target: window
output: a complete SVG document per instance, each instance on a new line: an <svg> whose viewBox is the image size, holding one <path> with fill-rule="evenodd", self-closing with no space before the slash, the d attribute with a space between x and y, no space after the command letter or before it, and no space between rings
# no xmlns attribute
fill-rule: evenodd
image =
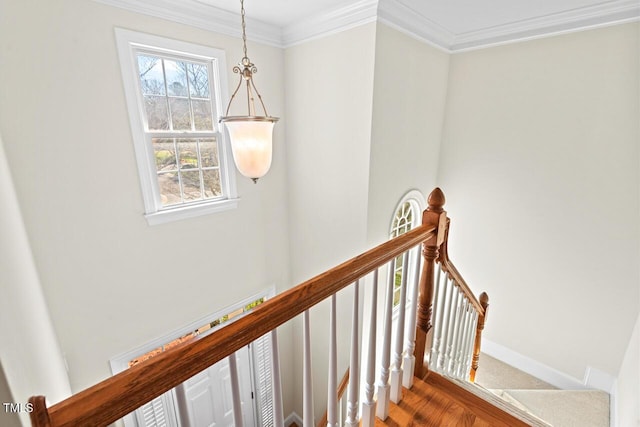
<svg viewBox="0 0 640 427"><path fill-rule="evenodd" d="M206 406L205 414L211 414L209 408L215 407L216 414L227 414L222 405L216 406L224 397L213 393L220 388L214 382L220 380L228 381L228 375L223 378L215 376L216 372L222 372L229 363L224 359L211 367L199 373L184 383L145 404L123 418L125 427L176 427L182 425L192 425L187 421L192 414L197 413L202 404ZM265 334L246 347L237 351L241 397L248 405L243 404L243 412L246 425L261 427L273 425L272 374L271 367L273 351L272 347L271 334ZM114 375L154 357L170 348L211 333L238 319L275 295L275 287L252 296L224 309L211 314L179 329L163 337L156 339L128 352L118 355L110 360L111 371ZM185 404L187 398L195 397L198 401ZM231 403L225 399L225 405ZM257 413L258 419L254 421Z"/></svg>
<svg viewBox="0 0 640 427"><path fill-rule="evenodd" d="M394 238L399 236L414 228L421 223L421 213L424 208L424 198L420 192L413 190L406 194L397 206L392 221L390 229L390 238ZM393 304L394 309L399 305L403 268L403 256L401 255L396 258L395 262ZM408 274L410 278L418 273L418 266L414 265L416 261L409 256ZM411 297L407 291L407 300ZM412 286L410 282L407 286Z"/></svg>
<svg viewBox="0 0 640 427"><path fill-rule="evenodd" d="M231 162L224 133L218 123L226 86L224 52L217 49L116 28L116 34L129 113L147 220L152 224L199 215L236 207L235 177L230 168Z"/></svg>

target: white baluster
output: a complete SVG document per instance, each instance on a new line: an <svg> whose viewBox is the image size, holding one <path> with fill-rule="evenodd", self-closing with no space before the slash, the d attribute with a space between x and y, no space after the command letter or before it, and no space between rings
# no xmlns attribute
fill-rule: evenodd
<svg viewBox="0 0 640 427"><path fill-rule="evenodd" d="M308 310L303 313L303 427L314 427L313 387L312 382L311 349L310 336L310 327L309 312Z"/></svg>
<svg viewBox="0 0 640 427"><path fill-rule="evenodd" d="M450 360L451 342L455 312L455 308L457 301L457 297L458 295L454 281L450 279L448 285L449 287L449 298L446 305L447 311L446 327L443 333L443 348L442 346L443 363L441 367L441 373L447 373Z"/></svg>
<svg viewBox="0 0 640 427"><path fill-rule="evenodd" d="M408 319L408 324L406 330L406 339L404 353L403 376L402 383L405 388L410 389L413 383L415 364L415 356L414 356L416 332L417 311L419 284L419 277L421 254L419 247L414 250L413 255L414 268L411 270L413 274L410 283L412 284L411 291L411 303L409 307Z"/></svg>
<svg viewBox="0 0 640 427"><path fill-rule="evenodd" d="M393 298L394 276L394 263L392 260L388 265L388 273L384 313L383 340L381 356L380 375L377 390L377 397L376 416L383 421L388 417L389 411L389 398L390 393L389 376L392 326Z"/></svg>
<svg viewBox="0 0 640 427"><path fill-rule="evenodd" d="M450 327L450 315L453 297L453 290L454 286L447 273L444 284L445 290L443 297L443 301L441 317L442 320L441 337L438 358L436 365L436 371L444 374L444 369L447 361L446 356L448 332Z"/></svg>
<svg viewBox="0 0 640 427"><path fill-rule="evenodd" d="M446 353L447 361L444 372L450 375L455 357L455 343L459 302L461 296L459 288L454 281L453 294L450 316L450 326L448 332L447 345L447 349Z"/></svg>
<svg viewBox="0 0 640 427"><path fill-rule="evenodd" d="M337 394L337 352L336 323L336 294L331 295L330 316L330 329L329 352L328 392L327 407L327 427L338 427L337 412L338 403Z"/></svg>
<svg viewBox="0 0 640 427"><path fill-rule="evenodd" d="M458 288L458 306L456 309L456 316L454 332L453 345L453 350L451 353L451 374L454 378L457 369L459 368L457 364L460 356L462 332L463 332L462 326L463 316L462 318L465 296L463 291L462 293L462 289Z"/></svg>
<svg viewBox="0 0 640 427"><path fill-rule="evenodd" d="M447 273L443 271L440 264L438 264L438 274L436 283L437 295L434 304L434 334L432 348L432 353L430 359L430 368L439 371L438 367L441 360L441 349L443 338L444 317L446 310L446 303L448 286Z"/></svg>
<svg viewBox="0 0 640 427"><path fill-rule="evenodd" d="M455 361L453 370L452 375L456 378L461 378L461 369L462 363L463 347L467 329L466 328L468 322L467 319L468 300L466 295L462 294L462 299L459 316L458 330L458 336L456 342L456 346Z"/></svg>
<svg viewBox="0 0 640 427"><path fill-rule="evenodd" d="M376 405L374 399L375 366L376 340L377 303L378 281L378 269L375 269L373 277L373 283L371 289L371 306L369 322L369 329L367 355L367 361L365 379L365 393L364 400L362 404L362 427L373 427L375 423L375 411Z"/></svg>
<svg viewBox="0 0 640 427"><path fill-rule="evenodd" d="M466 378L468 379L470 376L473 354L476 330L478 321L478 313L474 308L471 314L472 314L470 330L471 333L469 334L468 343L467 357L465 367Z"/></svg>
<svg viewBox="0 0 640 427"><path fill-rule="evenodd" d="M441 293L441 280L442 272L440 263L435 263L435 274L436 276L434 284L434 294L432 310L432 326L433 336L431 348L429 350L428 354L429 364L435 366L437 359L438 348L440 341L439 330L441 326L438 317L442 310L440 301Z"/></svg>
<svg viewBox="0 0 640 427"><path fill-rule="evenodd" d="M470 374L470 365L472 356L473 348L473 344L475 336L475 307L471 304L469 308L469 312L468 314L469 320L468 327L468 331L465 343L465 347L463 365L463 377L465 380L469 380Z"/></svg>
<svg viewBox="0 0 640 427"><path fill-rule="evenodd" d="M275 329L271 331L271 344L272 350L271 359L272 381L273 410L274 412L274 426L280 427L284 427L283 406L280 368L279 357L279 352L277 334L277 330Z"/></svg>
<svg viewBox="0 0 640 427"><path fill-rule="evenodd" d="M391 370L391 382L390 397L391 401L397 404L402 400L402 349L404 330L406 303L406 293L408 270L408 252L405 252L402 257L402 274L400 290L400 297L398 307L398 317L397 319L393 358L393 366Z"/></svg>
<svg viewBox="0 0 640 427"><path fill-rule="evenodd" d="M242 407L242 403L240 397L239 383L237 367L236 356L234 352L228 356L232 397L232 406L234 422L234 427L243 427Z"/></svg>
<svg viewBox="0 0 640 427"><path fill-rule="evenodd" d="M360 278L354 284L354 298L352 314L351 348L350 355L349 378L347 399L347 418L345 422L345 427L355 427L359 425L358 412L359 376L360 369L359 362L359 299Z"/></svg>
<svg viewBox="0 0 640 427"><path fill-rule="evenodd" d="M462 301L460 305L459 317L458 326L458 336L456 340L456 344L455 361L453 371L453 376L457 378L461 378L461 369L463 353L463 349L464 337L467 330L466 328L467 324L467 319L466 315L468 306L468 300L464 294L462 294Z"/></svg>

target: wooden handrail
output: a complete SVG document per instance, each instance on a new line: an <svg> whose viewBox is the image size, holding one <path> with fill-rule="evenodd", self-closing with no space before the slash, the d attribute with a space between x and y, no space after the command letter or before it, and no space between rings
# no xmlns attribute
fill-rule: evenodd
<svg viewBox="0 0 640 427"><path fill-rule="evenodd" d="M84 425L101 426L110 424L250 343L310 308L411 248L426 241L435 239L439 223L426 223L398 237L388 241L264 302L242 318L211 334L176 347L90 387L47 409L43 396L32 397L29 401L34 405L31 420L35 427L51 427Z"/></svg>
<svg viewBox="0 0 640 427"><path fill-rule="evenodd" d="M349 383L349 378L350 370L348 367L337 389L337 399L339 402L342 396L343 396L347 386ZM326 427L328 414L326 410L319 423L318 422L317 427Z"/></svg>
<svg viewBox="0 0 640 427"><path fill-rule="evenodd" d="M444 229L444 239L440 247L438 258L435 260L440 263L442 269L453 279L453 283L459 288L473 305L478 314L478 319L474 341L473 345L472 360L469 376L470 382L475 382L476 373L479 366L479 359L481 348L482 332L485 325L489 299L488 295L484 292L481 294L479 300L470 289L466 282L448 256L448 239L450 227L450 219L447 217Z"/></svg>
<svg viewBox="0 0 640 427"><path fill-rule="evenodd" d="M431 348L433 336L432 323L433 303L435 284L435 262L440 263L442 269L452 278L455 285L468 299L478 313L478 326L476 330L476 343L474 347L474 360L478 360L482 330L486 316L486 307L475 296L449 258L447 249L449 233L450 220L444 211L445 197L441 189L435 188L428 197L428 207L423 213L422 224L438 224L436 238L425 241L423 249L423 260L420 281L420 290L417 308L417 322L414 355L417 362L414 369L414 375L422 379L429 373L429 365L424 363L426 349ZM472 369L471 379L475 378L476 363Z"/></svg>
<svg viewBox="0 0 640 427"><path fill-rule="evenodd" d="M483 317L485 313L485 309L478 299L467 284L455 266L451 261L448 254L448 239L450 224L450 219L447 218L446 226L444 231L445 235L444 240L439 249L439 255L436 261L440 263L442 270L448 273L455 283L465 295L473 305L476 311Z"/></svg>

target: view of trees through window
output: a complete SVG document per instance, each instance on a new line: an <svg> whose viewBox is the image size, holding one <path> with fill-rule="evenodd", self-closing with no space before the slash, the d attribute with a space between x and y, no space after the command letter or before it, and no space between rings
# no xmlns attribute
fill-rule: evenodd
<svg viewBox="0 0 640 427"><path fill-rule="evenodd" d="M223 196L220 173L219 152L219 139L213 118L209 66L205 63L200 63L153 55L148 53L137 53L138 72L144 105L147 132L151 140L154 153L162 206L168 206L194 202Z"/></svg>
<svg viewBox="0 0 640 427"><path fill-rule="evenodd" d="M200 327L193 331L183 335L136 358L128 362L128 366L131 367L152 358L157 355L169 349L192 340L201 335L231 320L237 316L250 311L257 306L263 303L266 299L265 297L261 297L244 306L237 309Z"/></svg>
<svg viewBox="0 0 640 427"><path fill-rule="evenodd" d="M394 238L399 236L412 229L413 226L414 216L413 208L410 202L406 201L397 210L393 220L390 234L390 238ZM403 260L402 254L395 259L393 306L396 307L399 303L402 278Z"/></svg>

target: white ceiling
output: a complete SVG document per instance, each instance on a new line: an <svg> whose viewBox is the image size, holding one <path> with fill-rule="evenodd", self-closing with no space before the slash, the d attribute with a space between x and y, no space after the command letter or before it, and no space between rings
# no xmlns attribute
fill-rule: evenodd
<svg viewBox="0 0 640 427"><path fill-rule="evenodd" d="M248 36L255 40L274 45L285 47L368 22L379 20L448 51L456 51L519 40L636 20L640 19L640 0L245 0ZM94 0L104 3L236 36L239 34L239 22L240 0Z"/></svg>

